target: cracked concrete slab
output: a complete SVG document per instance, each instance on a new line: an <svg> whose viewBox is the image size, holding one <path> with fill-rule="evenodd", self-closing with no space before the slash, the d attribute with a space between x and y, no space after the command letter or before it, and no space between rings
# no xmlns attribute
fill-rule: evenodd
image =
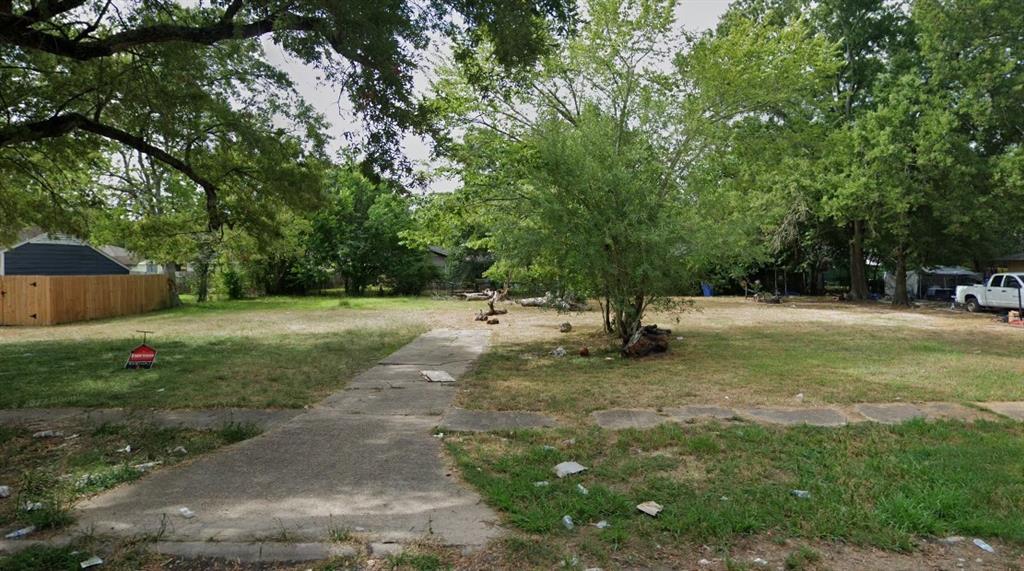
<svg viewBox="0 0 1024 571"><path fill-rule="evenodd" d="M611 430L636 429L647 429L669 421L670 419L651 410L629 409L612 409L593 412L591 416L599 427Z"/></svg>
<svg viewBox="0 0 1024 571"><path fill-rule="evenodd" d="M737 410L740 416L757 422L790 426L805 424L815 426L831 427L847 425L848 418L838 410L831 408L804 408L782 407L758 407L756 408L746 408Z"/></svg>
<svg viewBox="0 0 1024 571"><path fill-rule="evenodd" d="M292 543L270 542L237 543L219 542L175 542L161 541L150 545L149 550L155 553L182 558L209 558L224 559L244 563L318 561L333 557L352 558L358 555L357 550L352 546L324 543Z"/></svg>
<svg viewBox="0 0 1024 571"><path fill-rule="evenodd" d="M920 408L912 404L902 403L882 403L870 404L866 403L857 405L853 408L856 412L864 416L867 420L887 424L895 424L908 421L917 418L925 418L927 414Z"/></svg>
<svg viewBox="0 0 1024 571"><path fill-rule="evenodd" d="M554 419L538 413L523 411L483 411L454 408L446 412L439 426L440 429L449 431L480 432L507 431L520 429L557 427L557 423Z"/></svg>
<svg viewBox="0 0 1024 571"><path fill-rule="evenodd" d="M737 414L733 409L724 407L708 405L688 405L678 408L667 408L664 412L676 421L685 422L711 419L724 420L737 419Z"/></svg>
<svg viewBox="0 0 1024 571"><path fill-rule="evenodd" d="M1000 415L1019 421L1024 421L1024 402L979 402L974 404Z"/></svg>
<svg viewBox="0 0 1024 571"><path fill-rule="evenodd" d="M475 492L458 482L442 459L442 443L431 435L439 416L414 413L436 407L443 410L455 395L452 387L421 381L417 388L350 390L340 391L322 404L254 438L183 464L155 472L136 482L93 497L80 505L78 529L99 533L130 536L161 531L163 540L178 542L263 542L287 537L290 541L324 542L333 528L363 528L368 539L380 541L410 541L429 535L446 545L479 546L498 534L497 516ZM426 355L442 355L445 360L470 363L487 347L487 332L436 331L423 335L398 352L406 356L395 361L419 361ZM177 511L186 506L197 515L186 520ZM369 375L360 375L361 381L374 381L374 375L392 373L379 370ZM433 367L455 373L443 363L432 363ZM426 401L422 407L413 401Z"/></svg>

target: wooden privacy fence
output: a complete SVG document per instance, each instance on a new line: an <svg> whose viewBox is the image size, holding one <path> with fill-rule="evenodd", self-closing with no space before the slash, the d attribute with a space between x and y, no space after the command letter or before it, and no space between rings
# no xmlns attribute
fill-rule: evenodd
<svg viewBox="0 0 1024 571"><path fill-rule="evenodd" d="M142 313L168 307L170 303L170 285L166 275L45 276L20 276L0 276L0 325L48 325Z"/></svg>

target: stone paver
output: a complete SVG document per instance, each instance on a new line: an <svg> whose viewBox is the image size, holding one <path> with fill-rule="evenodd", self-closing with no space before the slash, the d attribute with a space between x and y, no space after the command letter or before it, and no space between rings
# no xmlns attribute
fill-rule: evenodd
<svg viewBox="0 0 1024 571"><path fill-rule="evenodd" d="M479 495L457 482L442 459L441 441L430 434L454 395L453 387L424 381L419 371L425 368L444 370L458 378L486 348L488 331L436 331L425 334L351 382L349 387L314 408L254 438L188 463L158 471L134 484L117 488L86 501L79 512L79 529L132 536L163 530L162 540L178 542L258 542L286 536L293 541L323 542L334 528L363 528L368 541L409 541L431 534L434 539L449 545L478 546L499 534L496 514L482 503ZM188 506L197 516L185 520L177 511ZM414 405L413 400L425 401L425 406Z"/></svg>
<svg viewBox="0 0 1024 571"><path fill-rule="evenodd" d="M900 403L882 403L880 404L859 404L854 407L855 411L864 416L867 420L887 424L894 424L903 422L917 418L925 418L927 414L920 408L912 404Z"/></svg>
<svg viewBox="0 0 1024 571"><path fill-rule="evenodd" d="M198 429L216 428L231 422L257 425L265 429L290 420L304 411L296 409L270 410L236 408L157 410L109 408L105 409L70 408L48 409L10 409L0 410L0 425L21 426L37 429L54 427L69 428L97 426L107 423L138 421L149 423L162 427L178 427Z"/></svg>
<svg viewBox="0 0 1024 571"><path fill-rule="evenodd" d="M618 430L631 428L636 429L643 429L650 428L669 421L670 419L650 410L626 409L609 409L611 410L598 411L591 414L597 425L605 429Z"/></svg>
<svg viewBox="0 0 1024 571"><path fill-rule="evenodd" d="M479 411L454 408L446 412L439 427L442 430L468 432L483 432L504 431L535 428L550 428L558 425L554 419L538 413L525 411Z"/></svg>
<svg viewBox="0 0 1024 571"><path fill-rule="evenodd" d="M760 407L756 408L746 408L737 410L740 416L758 422L790 426L805 424L815 426L835 427L847 424L848 420L846 416L836 409L830 408L804 408L782 407Z"/></svg>
<svg viewBox="0 0 1024 571"><path fill-rule="evenodd" d="M976 405L998 414L1015 420L1024 421L1024 402L978 402Z"/></svg>
<svg viewBox="0 0 1024 571"><path fill-rule="evenodd" d="M687 422L695 420L711 419L726 420L738 418L736 412L730 408L708 405L689 405L681 407L665 409L665 413L669 415L674 420L682 422Z"/></svg>
<svg viewBox="0 0 1024 571"><path fill-rule="evenodd" d="M977 420L991 420L999 418L989 412L968 407L960 404L940 402L932 402L919 404L927 419L932 420L948 419L969 422Z"/></svg>

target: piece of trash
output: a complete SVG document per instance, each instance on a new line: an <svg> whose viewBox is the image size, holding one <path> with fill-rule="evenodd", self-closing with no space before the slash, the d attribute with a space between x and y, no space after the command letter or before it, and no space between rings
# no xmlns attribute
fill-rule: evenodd
<svg viewBox="0 0 1024 571"><path fill-rule="evenodd" d="M754 558L752 561L755 565L763 567L768 565L768 561L762 558Z"/></svg>
<svg viewBox="0 0 1024 571"><path fill-rule="evenodd" d="M729 501L729 498L726 496L721 496L720 499L720 501Z"/></svg>
<svg viewBox="0 0 1024 571"><path fill-rule="evenodd" d="M974 545L987 552L991 553L995 552L994 548L984 541L980 539L976 538L973 541Z"/></svg>
<svg viewBox="0 0 1024 571"><path fill-rule="evenodd" d="M437 433L433 435L436 438L443 439L444 437L444 433Z"/></svg>
<svg viewBox="0 0 1024 571"><path fill-rule="evenodd" d="M119 452L127 454L131 453L132 449L130 445L131 444L127 445L123 448L117 450L117 452Z"/></svg>
<svg viewBox="0 0 1024 571"><path fill-rule="evenodd" d="M563 478L569 475L577 474L586 470L587 468L580 464L574 461L569 461L560 463L554 467L554 471L559 478Z"/></svg>
<svg viewBox="0 0 1024 571"><path fill-rule="evenodd" d="M162 462L158 461L153 461L132 466L133 469L143 472L147 471L153 468L162 464Z"/></svg>
<svg viewBox="0 0 1024 571"><path fill-rule="evenodd" d="M104 561L96 556L94 556L80 563L80 568L84 569L97 566L102 565Z"/></svg>
<svg viewBox="0 0 1024 571"><path fill-rule="evenodd" d="M940 543L951 545L963 542L966 539L962 536L949 536L939 540Z"/></svg>
<svg viewBox="0 0 1024 571"><path fill-rule="evenodd" d="M554 446L548 445L543 445L542 448L543 450L552 451L556 449Z"/></svg>
<svg viewBox="0 0 1024 571"><path fill-rule="evenodd" d="M561 441L562 446L572 446L576 444L576 440L573 438L569 438L571 439L566 439Z"/></svg>
<svg viewBox="0 0 1024 571"><path fill-rule="evenodd" d="M795 489L791 490L791 494L795 497L802 499L809 499L811 496L811 492L804 490L799 490Z"/></svg>
<svg viewBox="0 0 1024 571"><path fill-rule="evenodd" d="M599 529L604 529L609 527L609 523L606 520L602 520L593 525Z"/></svg>
<svg viewBox="0 0 1024 571"><path fill-rule="evenodd" d="M36 530L36 526L29 526L9 533L5 535L5 539L15 539L19 538L24 537L32 533Z"/></svg>
<svg viewBox="0 0 1024 571"><path fill-rule="evenodd" d="M607 361L611 361L614 359L611 357L605 357L605 360Z"/></svg>
<svg viewBox="0 0 1024 571"><path fill-rule="evenodd" d="M194 518L196 514L193 511L186 507L179 508L179 512L185 519L190 519Z"/></svg>
<svg viewBox="0 0 1024 571"><path fill-rule="evenodd" d="M80 435L77 433L65 437L65 440L73 440L79 438Z"/></svg>
<svg viewBox="0 0 1024 571"><path fill-rule="evenodd" d="M698 561L698 565L703 566L707 566L712 564L712 562L707 559L702 558Z"/></svg>
<svg viewBox="0 0 1024 571"><path fill-rule="evenodd" d="M5 486L0 486L0 498L7 498L11 496L11 489L9 486L3 485Z"/></svg>
<svg viewBox="0 0 1024 571"><path fill-rule="evenodd" d="M574 529L574 524L573 520L570 515L565 515L562 519L562 523L564 527L568 530Z"/></svg>
<svg viewBox="0 0 1024 571"><path fill-rule="evenodd" d="M550 353L554 356L561 358L561 357L565 357L567 353L564 347L559 346Z"/></svg>
<svg viewBox="0 0 1024 571"><path fill-rule="evenodd" d="M33 438L51 438L56 437L63 436L63 432L51 430L44 430L33 433Z"/></svg>
<svg viewBox="0 0 1024 571"><path fill-rule="evenodd" d="M581 484L577 484L576 488L579 493L583 495L587 495L589 494L589 490Z"/></svg>
<svg viewBox="0 0 1024 571"><path fill-rule="evenodd" d="M653 517L655 517L663 510L663 506L653 501L649 501L636 505L637 509L644 513Z"/></svg>
<svg viewBox="0 0 1024 571"><path fill-rule="evenodd" d="M161 388L156 391L157 392L164 392L165 390L165 388Z"/></svg>
<svg viewBox="0 0 1024 571"><path fill-rule="evenodd" d="M176 446L171 452L175 454L186 455L188 454L187 448L186 450L183 446Z"/></svg>
<svg viewBox="0 0 1024 571"><path fill-rule="evenodd" d="M544 480L546 481L538 481L532 484L536 487L546 487L550 485L549 481Z"/></svg>
<svg viewBox="0 0 1024 571"><path fill-rule="evenodd" d="M802 402L804 399L804 394L802 393L798 393L798 394L794 396L795 400Z"/></svg>
<svg viewBox="0 0 1024 571"><path fill-rule="evenodd" d="M22 506L22 511L26 512L30 512L39 510L43 508L44 506L42 502L37 502L25 501Z"/></svg>
<svg viewBox="0 0 1024 571"><path fill-rule="evenodd" d="M571 323L567 322L563 322L560 326L559 328L560 332L564 333L568 333L572 331L572 327Z"/></svg>
<svg viewBox="0 0 1024 571"><path fill-rule="evenodd" d="M353 528L354 531L359 532L365 532L366 530L366 528L359 526L357 526Z"/></svg>
<svg viewBox="0 0 1024 571"><path fill-rule="evenodd" d="M454 377L446 371L440 370L424 370L419 373L429 382L449 383L453 383L456 381Z"/></svg>

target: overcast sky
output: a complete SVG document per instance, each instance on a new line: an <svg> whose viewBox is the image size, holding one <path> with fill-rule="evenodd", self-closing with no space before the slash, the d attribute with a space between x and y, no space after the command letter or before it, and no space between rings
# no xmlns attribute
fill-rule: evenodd
<svg viewBox="0 0 1024 571"><path fill-rule="evenodd" d="M265 38L263 44L270 62L288 72L300 94L312 105L325 116L330 124L336 150L342 145L344 132L357 131L360 126L349 107L347 96L331 86L318 81L316 70L289 56L278 46ZM676 15L677 20L687 30L697 32L713 27L729 5L730 0L679 0ZM416 163L425 164L430 160L429 146L422 140L411 136L406 138L403 145L406 156ZM415 86L422 93L429 85L429 71L417 73ZM437 180L430 188L435 191L451 190L455 185L454 181Z"/></svg>

